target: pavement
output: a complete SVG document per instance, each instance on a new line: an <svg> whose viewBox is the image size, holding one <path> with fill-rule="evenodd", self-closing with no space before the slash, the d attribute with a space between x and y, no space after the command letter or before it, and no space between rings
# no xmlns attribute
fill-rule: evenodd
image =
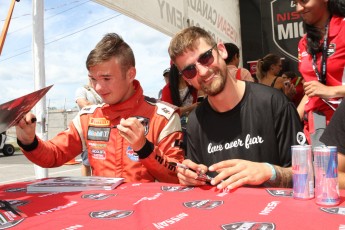
<svg viewBox="0 0 345 230"><path fill-rule="evenodd" d="M5 156L0 152L0 184L16 183L14 182L28 181L36 179L35 174L34 164L25 157L22 152L19 151L14 153L14 155L10 156ZM56 168L52 168L48 169L48 177L67 176L81 176L81 164L76 164L74 165L64 165Z"/></svg>

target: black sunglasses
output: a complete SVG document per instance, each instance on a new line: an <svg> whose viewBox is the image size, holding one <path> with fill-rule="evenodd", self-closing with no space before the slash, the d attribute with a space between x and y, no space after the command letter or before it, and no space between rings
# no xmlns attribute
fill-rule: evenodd
<svg viewBox="0 0 345 230"><path fill-rule="evenodd" d="M204 53L200 55L197 61L199 63L204 66L208 66L214 61L214 57L213 56L212 51L216 46L218 44L214 44L212 48L208 50ZM196 64L193 64L189 65L180 72L180 75L184 75L187 79L193 79L196 75L197 73Z"/></svg>

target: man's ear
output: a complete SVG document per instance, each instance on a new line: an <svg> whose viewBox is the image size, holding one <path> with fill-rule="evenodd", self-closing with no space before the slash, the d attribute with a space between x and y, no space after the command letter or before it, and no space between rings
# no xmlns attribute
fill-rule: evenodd
<svg viewBox="0 0 345 230"><path fill-rule="evenodd" d="M223 43L218 43L217 47L219 55L221 56L221 58L225 60L228 56L227 50L226 49Z"/></svg>
<svg viewBox="0 0 345 230"><path fill-rule="evenodd" d="M136 75L136 68L132 66L132 67L129 68L127 72L127 77L132 81L133 81Z"/></svg>

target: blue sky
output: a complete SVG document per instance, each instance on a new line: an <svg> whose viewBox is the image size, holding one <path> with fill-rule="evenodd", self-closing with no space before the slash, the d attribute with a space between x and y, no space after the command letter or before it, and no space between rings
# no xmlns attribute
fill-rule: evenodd
<svg viewBox="0 0 345 230"><path fill-rule="evenodd" d="M76 88L87 82L87 71L85 67L85 61L88 54L105 33L114 32L120 34L133 49L136 59L137 74L136 78L140 81L144 89L144 94L155 98L159 91L164 85L164 80L162 74L163 70L169 66L169 60L167 49L171 38L145 25L115 11L89 0L45 0L45 22L45 71L46 85L55 85L48 93L46 99L47 106L68 109L75 106L74 95ZM0 58L0 76L2 88L0 96L0 104L34 91L34 81L32 55L32 0L21 0L20 2L16 2L6 40ZM11 0L0 1L0 27L2 31Z"/></svg>

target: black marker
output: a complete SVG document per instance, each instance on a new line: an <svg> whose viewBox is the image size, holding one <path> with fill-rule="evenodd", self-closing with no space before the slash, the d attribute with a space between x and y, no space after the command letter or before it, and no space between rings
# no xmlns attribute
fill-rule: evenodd
<svg viewBox="0 0 345 230"><path fill-rule="evenodd" d="M207 182L210 182L213 178L207 175L202 171L204 170L202 170L198 173L197 174L198 176L194 179ZM195 171L191 169L187 166L183 164L175 162L168 162L170 165L181 168L185 169L189 169L195 172Z"/></svg>
<svg viewBox="0 0 345 230"><path fill-rule="evenodd" d="M175 162L168 162L170 165L181 168L185 169L189 169L189 167L183 164Z"/></svg>

